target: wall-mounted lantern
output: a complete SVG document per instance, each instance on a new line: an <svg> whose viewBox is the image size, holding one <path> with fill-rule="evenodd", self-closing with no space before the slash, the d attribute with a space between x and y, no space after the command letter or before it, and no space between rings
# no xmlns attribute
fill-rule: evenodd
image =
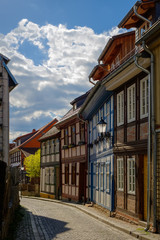
<svg viewBox="0 0 160 240"><path fill-rule="evenodd" d="M97 131L101 134L101 137L104 137L106 132L107 123L102 119L102 116L101 119L98 123L96 127L97 127Z"/></svg>

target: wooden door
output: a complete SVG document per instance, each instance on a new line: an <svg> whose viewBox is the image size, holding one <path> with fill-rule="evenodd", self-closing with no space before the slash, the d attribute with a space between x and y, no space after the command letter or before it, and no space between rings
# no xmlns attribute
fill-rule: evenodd
<svg viewBox="0 0 160 240"><path fill-rule="evenodd" d="M85 190L86 192L85 183L85 163L80 163L80 168L79 183L79 201L81 201L85 200L85 195L86 197Z"/></svg>

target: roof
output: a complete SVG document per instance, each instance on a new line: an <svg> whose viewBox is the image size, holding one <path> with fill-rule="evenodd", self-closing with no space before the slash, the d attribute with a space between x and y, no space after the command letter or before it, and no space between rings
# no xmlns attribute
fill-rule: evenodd
<svg viewBox="0 0 160 240"><path fill-rule="evenodd" d="M13 90L13 88L15 88L18 84L16 80L12 74L7 66L8 62L10 61L7 57L2 54L0 54L0 59L2 62L3 66L6 70L8 74L9 80L9 91Z"/></svg>
<svg viewBox="0 0 160 240"><path fill-rule="evenodd" d="M39 149L37 148L25 148L25 150L23 149L21 149L23 153L25 156L26 157L30 156L31 154L35 154L35 152Z"/></svg>
<svg viewBox="0 0 160 240"><path fill-rule="evenodd" d="M91 90L88 91L84 94L74 99L71 103L73 105L75 103L77 103L77 107L75 110L73 107L60 119L56 125L58 127L62 124L68 121L69 120L74 119L72 118L78 117L78 113L81 108L82 107L84 102Z"/></svg>
<svg viewBox="0 0 160 240"><path fill-rule="evenodd" d="M44 140L52 137L55 136L59 133L61 132L54 126L52 128L41 137L37 140L42 141Z"/></svg>
<svg viewBox="0 0 160 240"><path fill-rule="evenodd" d="M47 128L55 124L58 120L56 118L54 119L50 122L46 124L46 125L42 127L32 136L20 145L15 147L16 148L11 149L10 152L10 153L16 150L16 149L20 149L25 148L26 150L25 145L35 139L36 140L35 138L37 137L38 139L38 135L42 135ZM31 147L33 148L36 146Z"/></svg>
<svg viewBox="0 0 160 240"><path fill-rule="evenodd" d="M79 115L83 117L83 119L90 119L98 110L103 103L105 101L110 98L113 93L111 91L107 91L104 85L103 86L101 81L100 83L100 81L96 83L96 84L92 89L86 100L83 105L79 112Z"/></svg>
<svg viewBox="0 0 160 240"><path fill-rule="evenodd" d="M81 100L82 99L86 98L90 91L91 90L88 91L84 94L76 98L71 102L69 103L72 105L77 102Z"/></svg>
<svg viewBox="0 0 160 240"><path fill-rule="evenodd" d="M26 137L30 135L35 134L38 130L33 129L32 132L22 135L13 140L15 142L20 139L24 137Z"/></svg>
<svg viewBox="0 0 160 240"><path fill-rule="evenodd" d="M100 62L103 58L106 53L109 49L112 43L117 39L132 35L136 34L135 33L135 31L131 31L129 32L128 32L121 34L116 35L110 38L105 47L100 55L98 59L98 62Z"/></svg>
<svg viewBox="0 0 160 240"><path fill-rule="evenodd" d="M71 118L77 117L77 115L81 107L80 107L75 110L73 110L73 106L58 122L57 124L56 122L56 125L57 127L68 120L73 119Z"/></svg>
<svg viewBox="0 0 160 240"><path fill-rule="evenodd" d="M143 0L141 1L137 1L134 5L126 15L121 21L118 26L120 28L125 28L130 29L128 28L136 27L136 24L141 20L135 15L134 10L134 6L137 6L137 10L138 14L142 15L142 16L149 10L154 7L155 3L158 0Z"/></svg>

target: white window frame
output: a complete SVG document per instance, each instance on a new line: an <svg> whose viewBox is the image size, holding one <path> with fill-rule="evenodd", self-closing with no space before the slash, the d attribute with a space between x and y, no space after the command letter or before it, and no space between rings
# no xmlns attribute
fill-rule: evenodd
<svg viewBox="0 0 160 240"><path fill-rule="evenodd" d="M121 92L117 94L117 126L119 126L123 124L124 124L124 91L121 91Z"/></svg>
<svg viewBox="0 0 160 240"><path fill-rule="evenodd" d="M101 191L104 191L104 163L101 163L100 166L100 187Z"/></svg>
<svg viewBox="0 0 160 240"><path fill-rule="evenodd" d="M134 121L135 121L136 111L136 91L135 84L131 85L131 86L127 88L127 117L128 123Z"/></svg>
<svg viewBox="0 0 160 240"><path fill-rule="evenodd" d="M97 162L96 167L96 190L99 190L99 164Z"/></svg>
<svg viewBox="0 0 160 240"><path fill-rule="evenodd" d="M55 183L55 178L54 180L55 176L55 171L54 167L52 167L48 168L50 169L50 173L49 180L50 185L54 185Z"/></svg>
<svg viewBox="0 0 160 240"><path fill-rule="evenodd" d="M140 81L140 117L141 119L147 117L148 115L148 77L146 77ZM144 90L143 87L143 83L144 85Z"/></svg>
<svg viewBox="0 0 160 240"><path fill-rule="evenodd" d="M117 190L120 191L124 191L124 161L123 157L118 157L117 160Z"/></svg>
<svg viewBox="0 0 160 240"><path fill-rule="evenodd" d="M133 158L128 158L127 161L127 183L128 193L131 194L135 195L135 175L136 177L135 170L135 157L131 157Z"/></svg>
<svg viewBox="0 0 160 240"><path fill-rule="evenodd" d="M106 162L106 193L110 193L110 162L108 162L110 161Z"/></svg>

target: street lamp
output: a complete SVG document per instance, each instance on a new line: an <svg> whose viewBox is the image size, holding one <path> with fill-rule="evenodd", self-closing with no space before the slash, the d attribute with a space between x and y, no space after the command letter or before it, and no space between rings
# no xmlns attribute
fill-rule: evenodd
<svg viewBox="0 0 160 240"><path fill-rule="evenodd" d="M97 131L101 134L102 137L105 135L107 124L102 118L101 116L101 119L98 123L96 127L97 127Z"/></svg>

